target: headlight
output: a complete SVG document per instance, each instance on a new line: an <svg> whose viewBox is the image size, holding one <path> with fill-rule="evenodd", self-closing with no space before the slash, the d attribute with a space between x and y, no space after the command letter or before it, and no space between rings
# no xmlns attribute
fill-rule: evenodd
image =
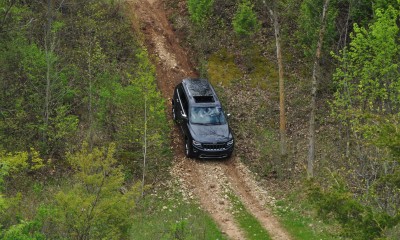
<svg viewBox="0 0 400 240"><path fill-rule="evenodd" d="M192 142L194 146L198 147L202 147L202 144L200 142L193 140Z"/></svg>
<svg viewBox="0 0 400 240"><path fill-rule="evenodd" d="M232 146L234 142L233 138L232 140L231 140L227 142L227 146Z"/></svg>

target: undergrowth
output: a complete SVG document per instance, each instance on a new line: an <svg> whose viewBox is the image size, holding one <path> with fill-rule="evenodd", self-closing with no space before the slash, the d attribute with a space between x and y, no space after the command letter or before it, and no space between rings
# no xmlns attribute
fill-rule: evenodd
<svg viewBox="0 0 400 240"><path fill-rule="evenodd" d="M174 239L197 240L201 240L216 239L221 240L226 239L210 216L191 200L187 200L183 195L173 190L165 192L163 191L146 196L137 203L136 215L133 222L131 232L131 239L139 240L156 239Z"/></svg>
<svg viewBox="0 0 400 240"><path fill-rule="evenodd" d="M280 200L275 203L275 211L276 215L280 218L280 221L287 230L295 239L300 240L319 239L323 240L340 239L340 237L334 234L339 231L337 231L337 224L331 222L327 222L315 216L316 214L311 204L306 200L301 198L299 193L293 193L288 196L288 198Z"/></svg>

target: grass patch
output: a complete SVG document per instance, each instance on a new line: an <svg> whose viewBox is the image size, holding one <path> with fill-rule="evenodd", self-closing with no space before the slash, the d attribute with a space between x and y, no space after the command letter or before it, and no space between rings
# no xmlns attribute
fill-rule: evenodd
<svg viewBox="0 0 400 240"><path fill-rule="evenodd" d="M208 61L207 71L210 81L215 85L221 84L227 86L229 86L232 81L236 81L239 79L243 78L243 74L240 69L235 62L235 56L227 51L225 48L211 55Z"/></svg>
<svg viewBox="0 0 400 240"><path fill-rule="evenodd" d="M312 217L310 212L306 211L311 211L311 207L304 202L297 202L296 205L301 208L301 210L295 207L287 200L281 200L276 202L276 206L275 210L277 214L280 218L280 221L287 230L295 239L300 240L318 239L325 240L336 239L340 239L339 237L329 233L333 230L327 228L334 228L334 225L329 226L325 223L319 219Z"/></svg>
<svg viewBox="0 0 400 240"><path fill-rule="evenodd" d="M259 88L264 90L268 90L272 93L276 92L278 88L278 74L276 64L270 61L262 55L261 50L256 47L249 48L240 56L236 56L228 51L227 49L222 49L210 56L207 65L207 74L211 82L215 85L220 84L226 86L244 79L247 79L249 86L255 88Z"/></svg>
<svg viewBox="0 0 400 240"><path fill-rule="evenodd" d="M248 68L252 70L249 72L250 84L253 88L259 88L264 90L268 90L271 94L277 92L278 88L278 80L279 78L277 70L277 64L268 60L268 59L261 55L261 52L258 50L250 50L249 56L245 57L245 62L249 65Z"/></svg>
<svg viewBox="0 0 400 240"><path fill-rule="evenodd" d="M138 202L135 219L131 231L131 239L139 240L158 239L174 239L197 240L209 240L207 239L223 240L227 239L221 232L211 217L196 204L189 201L185 201L180 193L163 193L162 197L155 194L148 196Z"/></svg>
<svg viewBox="0 0 400 240"><path fill-rule="evenodd" d="M268 233L261 225L255 217L246 210L243 204L238 198L238 197L232 194L229 194L229 196L233 205L234 215L235 218L241 228L245 233L247 239L252 240L267 240L271 239L270 235Z"/></svg>

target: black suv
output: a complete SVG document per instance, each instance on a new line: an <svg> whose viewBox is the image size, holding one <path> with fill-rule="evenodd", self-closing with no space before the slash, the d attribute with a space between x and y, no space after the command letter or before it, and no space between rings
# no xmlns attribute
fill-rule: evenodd
<svg viewBox="0 0 400 240"><path fill-rule="evenodd" d="M185 79L175 87L172 103L172 116L176 123L181 127L185 140L185 154L187 157L212 158L221 158L230 157L233 151L234 145L234 139L227 121L227 117L224 113L220 102L211 84L205 79Z"/></svg>

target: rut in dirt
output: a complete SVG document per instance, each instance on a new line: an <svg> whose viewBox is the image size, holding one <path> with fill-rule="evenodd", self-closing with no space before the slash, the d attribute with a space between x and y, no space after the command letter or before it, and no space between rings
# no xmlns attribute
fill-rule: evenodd
<svg viewBox="0 0 400 240"><path fill-rule="evenodd" d="M234 193L240 199L246 208L261 224L269 233L273 239L291 239L290 235L280 224L267 207L271 199L267 193L257 185L250 171L235 157L225 161L198 161L185 158L184 154L182 136L177 126L171 132L171 145L174 150L174 163L171 173L180 183L184 191L198 199L201 205L213 218L224 233L231 239L246 239L245 235L234 219L232 204L227 194ZM156 65L157 85L166 101L169 109L171 108L171 96L176 85L184 78L197 76L187 53L181 46L168 20L163 1L159 0L132 0L128 2L133 12L133 25L136 31L143 33L144 42L151 56L155 56L154 63ZM180 1L180 4L185 4L185 1Z"/></svg>

